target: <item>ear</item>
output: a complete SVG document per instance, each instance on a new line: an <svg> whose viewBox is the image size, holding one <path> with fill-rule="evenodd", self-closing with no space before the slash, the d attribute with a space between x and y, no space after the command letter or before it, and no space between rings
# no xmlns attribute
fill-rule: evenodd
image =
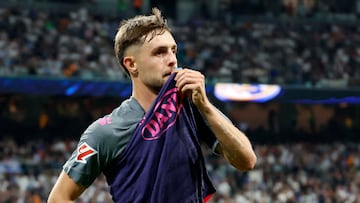
<svg viewBox="0 0 360 203"><path fill-rule="evenodd" d="M123 63L124 65L132 76L132 74L137 74L137 70L135 60L133 56L125 56L123 59Z"/></svg>

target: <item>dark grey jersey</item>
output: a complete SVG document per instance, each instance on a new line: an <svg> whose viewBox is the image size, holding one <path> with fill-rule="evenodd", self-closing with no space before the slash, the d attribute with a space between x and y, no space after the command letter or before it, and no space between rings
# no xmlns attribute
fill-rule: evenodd
<svg viewBox="0 0 360 203"><path fill-rule="evenodd" d="M77 148L72 154L68 161L65 164L63 168L66 173L77 183L87 187L92 183L109 163L121 153L130 139L136 127L143 117L145 112L137 101L132 97L124 101L124 102L110 114L103 117L97 120L88 127L82 135L77 146Z"/></svg>

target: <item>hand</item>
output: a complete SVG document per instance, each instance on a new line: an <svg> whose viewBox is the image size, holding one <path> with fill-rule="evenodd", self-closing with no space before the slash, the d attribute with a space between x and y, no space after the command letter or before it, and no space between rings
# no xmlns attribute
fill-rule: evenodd
<svg viewBox="0 0 360 203"><path fill-rule="evenodd" d="M190 97L194 104L201 110L206 107L209 103L209 102L208 98L206 94L205 83L205 78L203 74L198 71L185 68L185 69L178 70L175 79L178 90Z"/></svg>

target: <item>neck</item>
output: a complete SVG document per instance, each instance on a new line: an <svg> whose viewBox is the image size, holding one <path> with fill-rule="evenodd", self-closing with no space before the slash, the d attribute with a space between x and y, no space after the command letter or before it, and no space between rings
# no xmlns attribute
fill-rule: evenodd
<svg viewBox="0 0 360 203"><path fill-rule="evenodd" d="M147 112L154 101L156 99L157 93L156 93L144 85L142 84L135 84L133 81L133 86L132 95L139 103L145 111L146 112Z"/></svg>

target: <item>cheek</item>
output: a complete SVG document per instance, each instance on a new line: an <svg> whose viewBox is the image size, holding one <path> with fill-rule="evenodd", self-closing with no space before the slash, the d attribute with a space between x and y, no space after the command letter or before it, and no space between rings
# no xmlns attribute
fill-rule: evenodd
<svg viewBox="0 0 360 203"><path fill-rule="evenodd" d="M159 61L149 60L148 63L146 63L143 67L143 72L149 75L150 76L155 77L157 75L161 75L162 71L161 67L162 67L160 62Z"/></svg>
<svg viewBox="0 0 360 203"><path fill-rule="evenodd" d="M143 70L141 74L139 74L140 78L144 81L148 83L149 81L151 84L151 81L155 80L157 76L157 71L154 70L149 68L150 69Z"/></svg>
<svg viewBox="0 0 360 203"><path fill-rule="evenodd" d="M166 70L162 67L164 67L162 59L155 57L149 57L145 60L141 60L137 65L139 66L140 77L145 80L155 80L159 78L160 77L162 77Z"/></svg>

